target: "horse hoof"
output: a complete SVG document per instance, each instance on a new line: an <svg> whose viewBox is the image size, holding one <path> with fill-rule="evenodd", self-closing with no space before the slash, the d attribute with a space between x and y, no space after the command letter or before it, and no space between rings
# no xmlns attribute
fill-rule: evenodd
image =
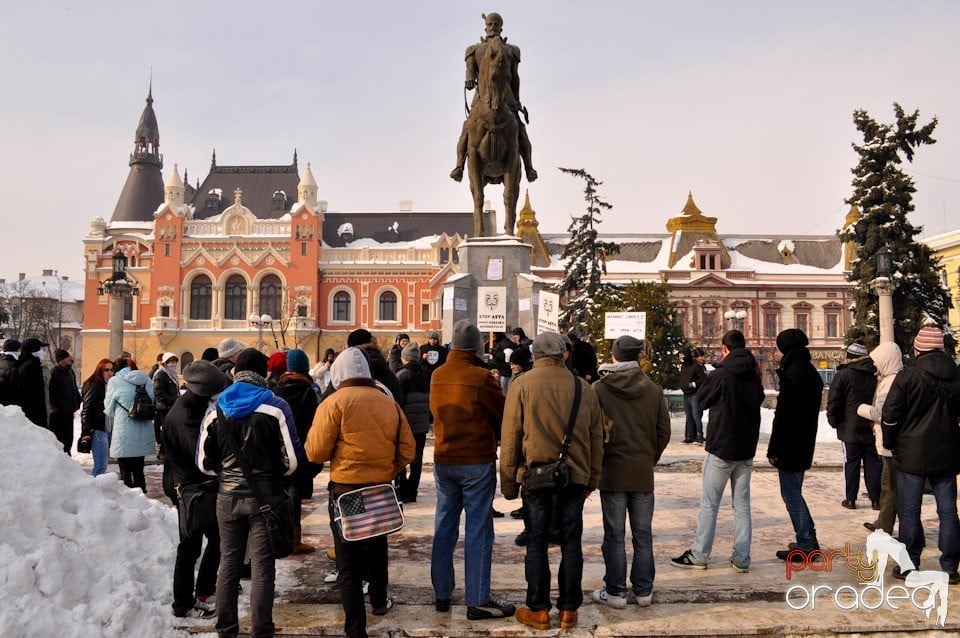
<svg viewBox="0 0 960 638"><path fill-rule="evenodd" d="M454 180L458 182L462 181L463 175L463 167L457 167L450 172L450 177Z"/></svg>
<svg viewBox="0 0 960 638"><path fill-rule="evenodd" d="M526 177L528 182L533 182L537 180L538 174L536 170L530 168L526 170Z"/></svg>

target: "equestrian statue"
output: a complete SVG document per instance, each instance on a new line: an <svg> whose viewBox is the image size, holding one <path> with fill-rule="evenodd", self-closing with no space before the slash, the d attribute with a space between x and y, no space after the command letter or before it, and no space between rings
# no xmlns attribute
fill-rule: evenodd
<svg viewBox="0 0 960 638"><path fill-rule="evenodd" d="M486 184L504 184L505 233L513 236L516 217L516 205L519 197L522 159L528 183L538 179L531 160L531 147L526 131L524 120L529 121L527 110L520 102L518 67L520 60L520 49L501 36L503 21L499 14L491 13L483 16L485 23L485 36L480 43L469 46L465 54L466 69L465 92L476 88L457 146L457 165L450 174L451 178L459 182L463 177L465 162L474 204L474 237L484 236L483 219L484 188Z"/></svg>

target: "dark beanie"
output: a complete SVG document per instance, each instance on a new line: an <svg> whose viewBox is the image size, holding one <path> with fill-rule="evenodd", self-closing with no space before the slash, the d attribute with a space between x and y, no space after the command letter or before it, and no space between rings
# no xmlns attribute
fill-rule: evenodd
<svg viewBox="0 0 960 638"><path fill-rule="evenodd" d="M302 349L292 349L286 353L286 369L290 372L307 373L309 370L309 360L307 355Z"/></svg>
<svg viewBox="0 0 960 638"><path fill-rule="evenodd" d="M268 357L264 354L255 348L246 348L239 353L235 365L235 372L251 371L263 377L267 376L268 368L267 370Z"/></svg>
<svg viewBox="0 0 960 638"><path fill-rule="evenodd" d="M799 348L805 347L809 344L809 340L802 330L794 328L782 330L776 337L776 344L781 353L786 354Z"/></svg>
<svg viewBox="0 0 960 638"><path fill-rule="evenodd" d="M70 354L66 350L60 349L55 350L55 362L59 362L70 357Z"/></svg>
<svg viewBox="0 0 960 638"><path fill-rule="evenodd" d="M465 319L463 319L455 323L453 330L453 337L450 346L452 350L470 351L476 353L481 353L483 343L479 330L473 323Z"/></svg>
<svg viewBox="0 0 960 638"><path fill-rule="evenodd" d="M211 362L216 360L220 357L218 351L216 347L207 347L203 352L201 358L202 360Z"/></svg>
<svg viewBox="0 0 960 638"><path fill-rule="evenodd" d="M618 362L634 362L638 360L643 351L644 345L643 341L629 335L622 335L615 340L612 349L612 355Z"/></svg>
<svg viewBox="0 0 960 638"><path fill-rule="evenodd" d="M347 346L351 347L364 345L372 342L373 338L372 333L365 329L361 328L353 331L347 336Z"/></svg>
<svg viewBox="0 0 960 638"><path fill-rule="evenodd" d="M188 364L182 375L186 386L193 394L203 397L208 397L218 394L229 385L230 381L226 374L210 362L202 359Z"/></svg>

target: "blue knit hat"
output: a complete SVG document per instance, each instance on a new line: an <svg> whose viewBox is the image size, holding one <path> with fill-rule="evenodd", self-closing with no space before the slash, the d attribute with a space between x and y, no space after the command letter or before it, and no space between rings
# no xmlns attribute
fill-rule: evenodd
<svg viewBox="0 0 960 638"><path fill-rule="evenodd" d="M309 369L309 360L307 355L302 349L291 349L286 354L286 364L287 370L291 372L308 373Z"/></svg>

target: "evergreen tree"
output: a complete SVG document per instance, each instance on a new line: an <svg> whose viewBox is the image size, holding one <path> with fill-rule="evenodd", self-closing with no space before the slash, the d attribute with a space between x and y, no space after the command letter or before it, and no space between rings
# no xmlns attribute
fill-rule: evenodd
<svg viewBox="0 0 960 638"><path fill-rule="evenodd" d="M911 225L907 215L914 210L912 195L915 191L913 179L899 168L904 159L911 162L918 146L937 142L932 136L937 123L936 117L918 129L919 110L907 115L900 105L894 103L896 121L892 124L877 122L864 110L856 110L853 116L856 127L863 135L863 143L852 145L861 160L853 170L853 194L847 203L858 205L862 215L855 223L844 228L838 235L845 242L854 241L855 249L849 280L855 284L853 295L855 304L854 324L846 335L847 343L860 338L871 347L879 341L878 299L870 284L876 276L876 263L871 257L886 246L893 254L893 281L898 284L893 296L894 318L894 339L904 352L908 353L914 337L925 322L932 321L940 326L944 326L951 300L939 281L939 260L932 256L930 248L914 240L923 228Z"/></svg>
<svg viewBox="0 0 960 638"><path fill-rule="evenodd" d="M607 202L597 193L597 188L603 183L597 181L583 169L561 168L561 171L584 180L585 190L586 211L582 216L573 218L568 228L570 238L561 255L566 275L554 289L560 294L563 307L559 316L560 329L565 332L587 323L591 316L597 313L596 302L604 285L600 279L606 272L606 256L619 253L619 245L612 242L601 242L597 240L598 231L596 227L601 221L602 211L612 209L612 205Z"/></svg>

